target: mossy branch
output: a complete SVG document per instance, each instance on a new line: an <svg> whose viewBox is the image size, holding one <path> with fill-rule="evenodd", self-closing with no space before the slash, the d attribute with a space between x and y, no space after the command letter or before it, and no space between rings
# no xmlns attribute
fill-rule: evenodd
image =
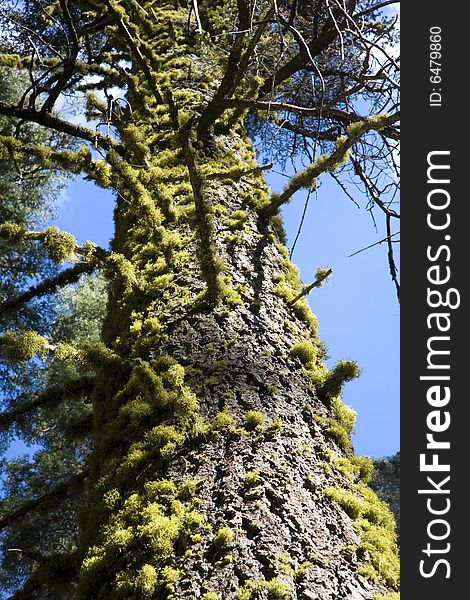
<svg viewBox="0 0 470 600"><path fill-rule="evenodd" d="M104 136L98 133L94 130L68 121L60 118L50 113L38 111L34 109L8 105L4 102L0 101L0 115L35 123L62 133L70 135L76 138L83 139L104 150L108 151L112 149L120 155L124 154L124 146L119 142L117 142L108 136Z"/></svg>
<svg viewBox="0 0 470 600"><path fill-rule="evenodd" d="M316 277L315 281L311 284L303 287L302 291L292 300L288 302L288 306L292 306L303 297L308 296L313 289L318 287L322 287L323 283L331 276L333 272L331 268L319 268L316 273Z"/></svg>
<svg viewBox="0 0 470 600"><path fill-rule="evenodd" d="M333 172L343 163L348 159L349 151L352 146L367 132L373 130L378 131L399 119L397 114L391 116L384 114L362 120L351 124L347 129L347 136L341 136L337 138L334 151L329 155L322 155L305 169L293 176L281 194L277 193L272 195L272 201L262 212L263 216L270 217L284 204L289 202L294 194L299 190L303 188L308 189L314 185L317 178L324 172Z"/></svg>
<svg viewBox="0 0 470 600"><path fill-rule="evenodd" d="M44 360L50 355L64 363L74 364L86 370L92 370L104 364L120 363L120 357L102 342L93 342L87 341L79 346L74 346L65 342L57 344L51 344L49 340L33 331L12 330L4 333L0 338L0 356L11 363L18 363L25 362L39 355Z"/></svg>
<svg viewBox="0 0 470 600"><path fill-rule="evenodd" d="M63 171L75 175L82 173L86 173L88 177L104 188L112 187L112 167L106 160L93 160L90 149L85 145L77 152L67 150L63 151L56 151L47 146L39 144L28 144L21 141L12 136L4 136L0 135L0 159L11 158L16 161L20 161L27 157L34 157L42 168L49 169L53 169Z"/></svg>
<svg viewBox="0 0 470 600"><path fill-rule="evenodd" d="M159 69L155 56L150 46L138 34L138 30L134 36L132 29L136 29L136 25L131 22L126 13L126 11L119 3L114 0L105 0L109 11L115 18L119 28L130 47L131 51L145 76L150 89L159 104L164 104L164 99L158 86L156 74ZM140 25L143 25L142 19L139 19ZM137 10L136 17L139 13Z"/></svg>
<svg viewBox="0 0 470 600"><path fill-rule="evenodd" d="M273 166L273 162L271 162L264 165L260 165L256 167L249 169L245 169L237 167L227 171L221 172L216 172L203 175L206 180L223 179L228 179L236 181L246 176L255 174L259 174L266 170L270 170Z"/></svg>
<svg viewBox="0 0 470 600"><path fill-rule="evenodd" d="M15 423L22 421L25 416L38 408L48 405L55 405L59 403L69 396L75 396L83 392L89 392L93 389L94 379L88 375L67 383L67 387L59 387L57 386L49 388L39 393L35 398L21 402L13 409L6 412L0 413L0 431L5 431Z"/></svg>
<svg viewBox="0 0 470 600"><path fill-rule="evenodd" d="M26 502L16 510L0 518L0 531L10 526L17 521L40 507L43 508L48 505L52 505L57 501L63 499L73 487L83 482L88 476L90 470L86 469L77 474L75 474L66 481L58 485L48 492L36 498Z"/></svg>
<svg viewBox="0 0 470 600"><path fill-rule="evenodd" d="M110 254L109 252L89 241L82 245L78 244L75 238L72 234L60 230L54 226L48 227L42 231L28 231L18 224L11 222L5 222L0 227L0 239L12 247L21 247L25 241L37 241L41 242L51 259L55 262L59 264L69 260L74 259L76 255L82 255L87 263L92 264L96 260L105 260Z"/></svg>
<svg viewBox="0 0 470 600"><path fill-rule="evenodd" d="M219 296L220 288L219 274L222 268L217 260L214 239L214 229L209 205L202 192L202 178L196 164L195 155L190 136L191 121L181 128L179 122L178 110L174 101L171 91L167 89L166 97L169 107L173 127L178 136L189 175L195 206L195 212L200 248L200 263L202 275L207 284L208 300L211 305L216 305Z"/></svg>

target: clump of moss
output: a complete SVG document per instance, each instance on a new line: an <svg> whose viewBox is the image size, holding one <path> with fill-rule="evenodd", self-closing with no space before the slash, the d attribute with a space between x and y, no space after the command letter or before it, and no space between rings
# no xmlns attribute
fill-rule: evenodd
<svg viewBox="0 0 470 600"><path fill-rule="evenodd" d="M400 600L400 593L398 592L391 592L391 593L384 595L373 595L373 599L371 600Z"/></svg>
<svg viewBox="0 0 470 600"><path fill-rule="evenodd" d="M155 590L158 580L156 569L150 564L145 564L140 570L135 580L135 589L146 594L152 594Z"/></svg>
<svg viewBox="0 0 470 600"><path fill-rule="evenodd" d="M76 248L76 239L71 233L60 231L57 227L53 226L45 229L44 231L43 244L51 259L55 262L59 264L72 257Z"/></svg>
<svg viewBox="0 0 470 600"><path fill-rule="evenodd" d="M354 409L346 405L337 397L333 398L332 407L336 418L339 423L348 434L352 433L354 429L357 414Z"/></svg>
<svg viewBox="0 0 470 600"><path fill-rule="evenodd" d="M253 486L257 484L259 482L260 478L260 474L258 470L252 470L254 471L250 471L245 474L245 483L249 486Z"/></svg>
<svg viewBox="0 0 470 600"><path fill-rule="evenodd" d="M259 597L260 593L267 591L267 597L273 599L280 599L287 600L292 598L292 592L282 580L278 578L274 578L270 580L258 580L260 581L247 580L241 588L237 591L236 600L253 600Z"/></svg>
<svg viewBox="0 0 470 600"><path fill-rule="evenodd" d="M243 230L243 229L248 218L247 212L243 210L237 210L232 212L229 218L225 222L228 228L235 230Z"/></svg>
<svg viewBox="0 0 470 600"><path fill-rule="evenodd" d="M218 593L211 591L205 593L201 596L201 600L220 600L220 597Z"/></svg>
<svg viewBox="0 0 470 600"><path fill-rule="evenodd" d="M335 397L332 402L333 417L324 418L318 415L314 416L315 421L324 428L326 433L336 441L340 446L346 450L351 450L352 446L351 437L351 433L354 428L356 413L353 409L343 404L339 398Z"/></svg>
<svg viewBox="0 0 470 600"><path fill-rule="evenodd" d="M399 566L398 551L396 543L396 526L394 517L386 503L379 499L375 492L363 483L359 483L354 486L354 491L343 488L329 487L324 490L325 495L336 502L354 520L354 524L361 536L361 542L359 548L371 558L361 566L363 574L374 580L380 580L387 585L396 587L399 582Z"/></svg>
<svg viewBox="0 0 470 600"><path fill-rule="evenodd" d="M171 590L177 583L181 576L181 571L170 566L166 565L161 572L160 578L161 582L167 590Z"/></svg>
<svg viewBox="0 0 470 600"><path fill-rule="evenodd" d="M48 340L44 337L39 335L33 331L30 330L26 331L7 331L4 335L0 337L0 356L13 363L25 362L31 359L37 355L39 355L44 359L50 347Z"/></svg>
<svg viewBox="0 0 470 600"><path fill-rule="evenodd" d="M291 348L290 353L292 356L296 356L302 363L302 364L308 368L314 365L317 355L317 347L310 340L305 340L296 344Z"/></svg>
<svg viewBox="0 0 470 600"><path fill-rule="evenodd" d="M308 443L303 443L296 448L296 453L298 456L302 456L306 454L311 454L312 452L312 448L310 444Z"/></svg>
<svg viewBox="0 0 470 600"><path fill-rule="evenodd" d="M25 231L23 227L15 223L11 222L6 222L0 225L0 239L4 241L9 245L14 246L19 246L24 239Z"/></svg>
<svg viewBox="0 0 470 600"><path fill-rule="evenodd" d="M344 384L358 377L361 373L361 369L356 361L348 360L340 360L337 364L328 374L323 382L319 391L328 397L338 396L341 394Z"/></svg>
<svg viewBox="0 0 470 600"><path fill-rule="evenodd" d="M234 426L235 421L234 417L230 412L226 405L223 410L217 413L214 417L212 421L211 426L212 431L217 431L224 428L229 428Z"/></svg>
<svg viewBox="0 0 470 600"><path fill-rule="evenodd" d="M364 483L368 483L371 479L374 468L374 464L370 458L364 455L363 456L341 457L333 459L333 465L351 481L354 481L356 477Z"/></svg>
<svg viewBox="0 0 470 600"><path fill-rule="evenodd" d="M245 428L249 431L253 431L261 428L265 424L266 418L261 412L253 410L249 410L246 414L245 419Z"/></svg>
<svg viewBox="0 0 470 600"><path fill-rule="evenodd" d="M235 534L228 525L223 527L219 528L214 537L214 545L219 548L223 547L230 543L235 537Z"/></svg>

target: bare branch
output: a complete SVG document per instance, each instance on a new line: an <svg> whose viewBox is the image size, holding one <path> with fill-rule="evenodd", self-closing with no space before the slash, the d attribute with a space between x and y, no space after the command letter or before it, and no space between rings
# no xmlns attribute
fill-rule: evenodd
<svg viewBox="0 0 470 600"><path fill-rule="evenodd" d="M348 258L352 257L375 246L383 243L387 241L397 235L399 235L400 231L398 231L393 233L389 236L387 236L378 241L374 243L364 247L356 251L349 255L348 254Z"/></svg>

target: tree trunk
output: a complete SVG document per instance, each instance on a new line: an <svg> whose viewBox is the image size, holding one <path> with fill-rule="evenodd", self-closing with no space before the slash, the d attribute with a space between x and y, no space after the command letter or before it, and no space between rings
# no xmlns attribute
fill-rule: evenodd
<svg viewBox="0 0 470 600"><path fill-rule="evenodd" d="M340 370L328 374L314 316L310 313L305 298L289 305L302 289L295 269L288 259L278 218L262 218L260 210L270 199L250 143L239 123L230 130L211 132L203 148L197 145L187 122L193 105L217 87L217 65L189 44L184 32L186 16L164 8L155 11L160 23L154 43L156 65L153 84L137 64L133 66L136 89L148 91L145 106L130 92L133 119L121 134L131 151L124 161L115 160L113 176L118 182L114 268L103 338L114 354L104 354L94 396L94 449L91 466L91 502L83 512L80 583L80 598L143 598L214 599L288 598L308 600L369 599L394 587L393 542L384 541L380 553L371 537L390 527L385 507L368 495L358 475L367 467L349 449L350 413L334 398L342 383Z"/></svg>

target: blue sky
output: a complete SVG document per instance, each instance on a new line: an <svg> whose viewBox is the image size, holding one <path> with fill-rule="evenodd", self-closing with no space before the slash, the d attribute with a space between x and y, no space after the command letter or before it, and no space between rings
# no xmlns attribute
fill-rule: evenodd
<svg viewBox="0 0 470 600"><path fill-rule="evenodd" d="M347 384L342 399L358 411L355 435L353 439L356 452L376 456L388 456L399 450L399 307L388 271L385 244L379 245L348 259L350 254L383 238L383 231L375 231L370 217L364 209L359 210L327 175L319 190L317 199L312 195L306 220L293 258L301 270L302 279L306 283L313 282L318 267L329 266L333 268L333 278L320 289L314 289L309 299L313 311L319 318L321 336L330 354L329 367L344 357L359 361L363 371L359 379ZM79 179L70 185L62 195L58 217L53 223L74 234L81 243L89 239L102 245L107 245L113 230L112 214L114 202L112 195L97 188L92 184ZM285 223L290 245L297 230L306 194L300 192L284 210ZM281 189L286 179L270 173L267 180L272 189Z"/></svg>

